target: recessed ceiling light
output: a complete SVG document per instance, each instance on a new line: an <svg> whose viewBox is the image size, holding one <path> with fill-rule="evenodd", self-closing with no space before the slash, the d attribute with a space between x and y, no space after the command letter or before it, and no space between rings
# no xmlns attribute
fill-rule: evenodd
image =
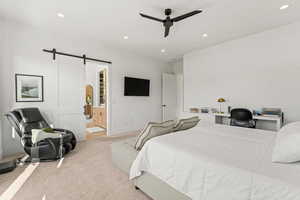
<svg viewBox="0 0 300 200"><path fill-rule="evenodd" d="M61 18L64 18L65 17L64 14L60 13L57 13L57 16Z"/></svg>
<svg viewBox="0 0 300 200"><path fill-rule="evenodd" d="M161 53L165 53L167 51L165 49L161 49Z"/></svg>
<svg viewBox="0 0 300 200"><path fill-rule="evenodd" d="M130 38L127 36L122 37L126 40Z"/></svg>
<svg viewBox="0 0 300 200"><path fill-rule="evenodd" d="M287 5L282 5L280 8L280 10L283 10L288 8L290 6L286 4Z"/></svg>
<svg viewBox="0 0 300 200"><path fill-rule="evenodd" d="M208 37L208 34L205 33L201 36L204 37Z"/></svg>

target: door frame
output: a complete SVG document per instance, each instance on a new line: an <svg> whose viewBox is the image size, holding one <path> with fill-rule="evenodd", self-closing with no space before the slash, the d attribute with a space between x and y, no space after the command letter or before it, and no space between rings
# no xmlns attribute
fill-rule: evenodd
<svg viewBox="0 0 300 200"><path fill-rule="evenodd" d="M112 82L111 84L112 79L111 78L112 72L111 68L112 64L103 63L99 62L87 61L87 63L93 63L94 64L100 67L100 66L105 68L106 70L106 90L107 94L106 101L106 135L109 136L111 135L111 122L112 116L111 112L112 110L111 97L112 87L111 89ZM87 65L86 67L88 67L88 64ZM99 73L98 71L97 73Z"/></svg>

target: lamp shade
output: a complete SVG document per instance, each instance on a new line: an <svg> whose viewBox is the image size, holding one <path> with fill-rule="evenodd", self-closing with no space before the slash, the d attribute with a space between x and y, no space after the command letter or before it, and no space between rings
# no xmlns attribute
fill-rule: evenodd
<svg viewBox="0 0 300 200"><path fill-rule="evenodd" d="M222 103L226 101L224 98L218 98L217 102Z"/></svg>

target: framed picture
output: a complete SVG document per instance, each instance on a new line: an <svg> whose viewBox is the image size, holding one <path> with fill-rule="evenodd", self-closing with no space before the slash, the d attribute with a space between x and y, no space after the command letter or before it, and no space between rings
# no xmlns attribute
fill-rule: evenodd
<svg viewBox="0 0 300 200"><path fill-rule="evenodd" d="M43 76L32 75L20 74L15 74L15 84L16 98L16 102L43 102L44 100L43 81Z"/></svg>

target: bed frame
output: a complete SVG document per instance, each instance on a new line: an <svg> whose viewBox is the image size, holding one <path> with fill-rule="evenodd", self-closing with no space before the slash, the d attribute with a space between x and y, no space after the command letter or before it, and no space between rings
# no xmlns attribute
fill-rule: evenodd
<svg viewBox="0 0 300 200"><path fill-rule="evenodd" d="M178 200L192 200L190 198L180 192L179 192L158 178L151 174L146 172L139 177L134 180L134 184L136 188L142 191L150 197L155 200L163 200L167 199ZM131 166L136 157L138 153L134 148L135 138L131 138L129 139L112 143L111 145L112 159L114 164L120 169L126 173L129 174Z"/></svg>

